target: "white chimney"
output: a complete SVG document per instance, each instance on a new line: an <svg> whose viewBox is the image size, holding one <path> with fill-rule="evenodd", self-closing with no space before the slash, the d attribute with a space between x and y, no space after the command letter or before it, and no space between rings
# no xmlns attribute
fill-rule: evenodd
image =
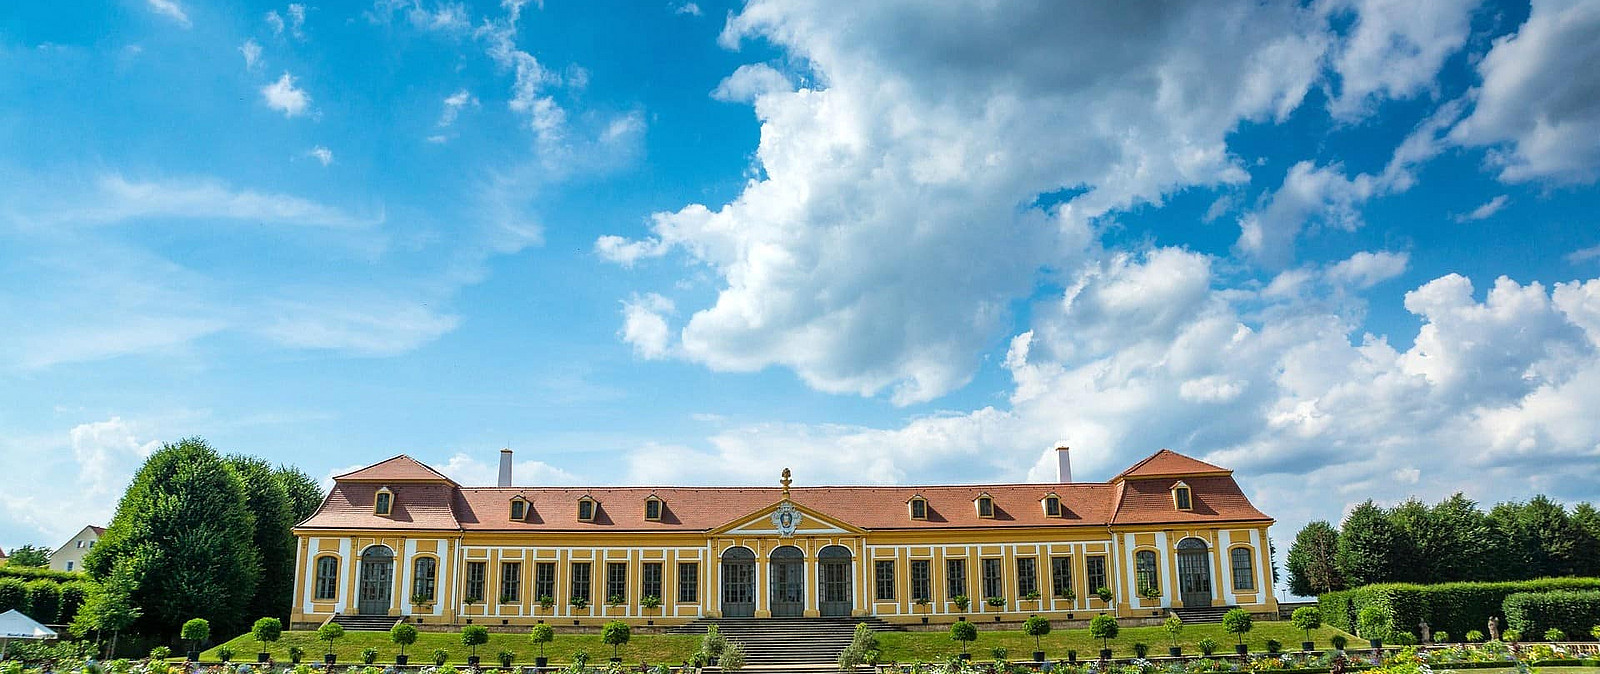
<svg viewBox="0 0 1600 674"><path fill-rule="evenodd" d="M1070 449L1066 446L1058 446L1056 450L1058 461L1058 481L1061 483L1072 483L1072 478L1070 455Z"/></svg>
<svg viewBox="0 0 1600 674"><path fill-rule="evenodd" d="M512 486L512 472L513 452L508 448L501 449L498 477L498 487L508 487Z"/></svg>

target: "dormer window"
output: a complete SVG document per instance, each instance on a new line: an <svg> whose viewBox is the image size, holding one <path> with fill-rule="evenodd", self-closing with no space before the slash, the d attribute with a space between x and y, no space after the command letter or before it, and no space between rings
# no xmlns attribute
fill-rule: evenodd
<svg viewBox="0 0 1600 674"><path fill-rule="evenodd" d="M927 501L919 495L911 498L908 502L910 518L914 520L927 520L928 514Z"/></svg>
<svg viewBox="0 0 1600 674"><path fill-rule="evenodd" d="M992 497L986 493L978 496L975 500L977 515L981 518L994 518L994 507Z"/></svg>
<svg viewBox="0 0 1600 674"><path fill-rule="evenodd" d="M374 514L380 516L390 516L392 512L393 500L393 494L386 486L378 490L375 497L374 508Z"/></svg>
<svg viewBox="0 0 1600 674"><path fill-rule="evenodd" d="M523 497L517 496L512 499L510 503L510 519L516 521L525 521L529 510L529 504Z"/></svg>
<svg viewBox="0 0 1600 674"><path fill-rule="evenodd" d="M1178 482L1172 489L1174 504L1177 509L1183 511L1192 511L1192 495L1190 487L1182 482Z"/></svg>
<svg viewBox="0 0 1600 674"><path fill-rule="evenodd" d="M593 499L586 495L580 498L578 502L578 520L586 522L590 522L594 521L597 504Z"/></svg>
<svg viewBox="0 0 1600 674"><path fill-rule="evenodd" d="M1060 497L1053 493L1045 496L1042 502L1044 513L1047 517L1062 517L1061 503Z"/></svg>
<svg viewBox="0 0 1600 674"><path fill-rule="evenodd" d="M645 500L645 519L649 521L661 521L664 503L658 496L652 495Z"/></svg>

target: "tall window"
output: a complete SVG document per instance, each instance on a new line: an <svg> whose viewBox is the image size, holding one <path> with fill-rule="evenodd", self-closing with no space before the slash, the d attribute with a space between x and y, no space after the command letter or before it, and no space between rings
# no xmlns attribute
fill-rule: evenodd
<svg viewBox="0 0 1600 674"><path fill-rule="evenodd" d="M1060 500L1057 496L1049 496L1044 501L1044 508L1046 516L1055 517L1061 516Z"/></svg>
<svg viewBox="0 0 1600 674"><path fill-rule="evenodd" d="M1186 486L1179 486L1174 491L1175 504L1177 509L1187 511L1192 510L1192 497L1190 488Z"/></svg>
<svg viewBox="0 0 1600 674"><path fill-rule="evenodd" d="M979 517L984 518L993 518L994 512L992 498L986 496L982 496L977 499L977 512Z"/></svg>
<svg viewBox="0 0 1600 674"><path fill-rule="evenodd" d="M556 564L552 562L537 562L535 566L534 589L534 600L543 601L547 596L553 600L555 593L555 578Z"/></svg>
<svg viewBox="0 0 1600 674"><path fill-rule="evenodd" d="M1101 555L1086 556L1086 579L1088 583L1088 591L1093 593L1102 588L1108 588L1109 584L1107 576L1106 557Z"/></svg>
<svg viewBox="0 0 1600 674"><path fill-rule="evenodd" d="M983 589L985 597L1004 597L1003 570L1003 563L1001 559L982 559Z"/></svg>
<svg viewBox="0 0 1600 674"><path fill-rule="evenodd" d="M436 579L437 561L431 557L419 557L414 561L413 578L414 595L426 601L434 601L436 592Z"/></svg>
<svg viewBox="0 0 1600 674"><path fill-rule="evenodd" d="M466 565L466 589L465 598L471 601L483 601L485 597L486 562L473 562L469 561Z"/></svg>
<svg viewBox="0 0 1600 674"><path fill-rule="evenodd" d="M375 514L385 516L390 515L391 513L393 498L392 494L386 490L382 490L377 493L375 501Z"/></svg>
<svg viewBox="0 0 1600 674"><path fill-rule="evenodd" d="M661 519L662 503L659 499L651 498L646 501L645 508L645 517L647 520L656 521Z"/></svg>
<svg viewBox="0 0 1600 674"><path fill-rule="evenodd" d="M1053 597L1064 598L1072 591L1072 573L1070 557L1057 556L1050 558L1052 591Z"/></svg>
<svg viewBox="0 0 1600 674"><path fill-rule="evenodd" d="M524 500L512 500L510 507L510 518L513 520L525 520L527 504Z"/></svg>
<svg viewBox="0 0 1600 674"><path fill-rule="evenodd" d="M927 506L926 501L920 498L915 498L910 501L910 518L917 520L927 520Z"/></svg>
<svg viewBox="0 0 1600 674"><path fill-rule="evenodd" d="M587 562L573 562L571 566L570 583L570 594L572 598L580 599L587 602L591 599L591 564Z"/></svg>
<svg viewBox="0 0 1600 674"><path fill-rule="evenodd" d="M627 594L627 563L612 562L606 564L606 602L611 603L619 603L626 600Z"/></svg>
<svg viewBox="0 0 1600 674"><path fill-rule="evenodd" d="M338 569L339 563L336 557L325 556L318 559L316 567L316 586L315 599L320 600L333 600L337 598L338 588Z"/></svg>
<svg viewBox="0 0 1600 674"><path fill-rule="evenodd" d="M582 521L593 521L595 513L595 502L585 497L578 502L578 518Z"/></svg>
<svg viewBox="0 0 1600 674"><path fill-rule="evenodd" d="M662 587L663 567L661 562L646 562L642 564L641 575L641 597L654 597L658 599L662 598Z"/></svg>
<svg viewBox="0 0 1600 674"><path fill-rule="evenodd" d="M1156 563L1156 556L1153 551L1146 550L1135 552L1135 563L1137 590L1142 592L1150 588L1160 589L1160 586Z"/></svg>
<svg viewBox="0 0 1600 674"><path fill-rule="evenodd" d="M678 603L692 603L698 601L698 564L691 562L678 563Z"/></svg>
<svg viewBox="0 0 1600 674"><path fill-rule="evenodd" d="M1233 582L1233 589L1251 591L1255 589L1252 555L1248 548L1238 547L1230 551Z"/></svg>
<svg viewBox="0 0 1600 674"><path fill-rule="evenodd" d="M1020 557L1016 559L1017 571L1017 590L1019 597L1024 597L1037 592L1037 574L1036 559L1032 557Z"/></svg>
<svg viewBox="0 0 1600 674"><path fill-rule="evenodd" d="M912 560L910 564L911 596L912 600L931 600L930 560Z"/></svg>
<svg viewBox="0 0 1600 674"><path fill-rule="evenodd" d="M969 596L966 575L966 559L947 559L946 563L947 597L952 598L956 596Z"/></svg>
<svg viewBox="0 0 1600 674"><path fill-rule="evenodd" d="M875 599L881 601L891 601L895 599L894 562L889 560L874 561Z"/></svg>
<svg viewBox="0 0 1600 674"><path fill-rule="evenodd" d="M500 603L521 602L520 584L521 578L521 562L502 562L500 585Z"/></svg>

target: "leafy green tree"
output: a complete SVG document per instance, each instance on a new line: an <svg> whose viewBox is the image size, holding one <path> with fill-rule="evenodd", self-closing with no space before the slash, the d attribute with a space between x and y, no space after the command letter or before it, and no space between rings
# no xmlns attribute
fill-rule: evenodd
<svg viewBox="0 0 1600 674"><path fill-rule="evenodd" d="M1035 638L1035 651L1042 651L1041 638L1049 634L1052 628L1049 620L1041 616L1034 615L1024 621L1024 633Z"/></svg>
<svg viewBox="0 0 1600 674"><path fill-rule="evenodd" d="M61 612L61 595L60 584L51 580L39 579L27 583L28 601L27 615L42 623L57 623Z"/></svg>
<svg viewBox="0 0 1600 674"><path fill-rule="evenodd" d="M618 620L606 622L602 630L602 642L613 647L613 660L617 660L619 656L618 651L621 645L627 644L631 639L631 630L628 623Z"/></svg>
<svg viewBox="0 0 1600 674"><path fill-rule="evenodd" d="M1307 643L1313 642L1311 632L1322 626L1322 618L1320 610L1314 606L1304 606L1294 610L1291 616L1291 622L1294 627L1304 631Z"/></svg>
<svg viewBox="0 0 1600 674"><path fill-rule="evenodd" d="M190 642L190 653L198 653L201 646L210 636L210 626L208 620L201 618L195 618L185 622L181 629L181 638Z"/></svg>
<svg viewBox="0 0 1600 674"><path fill-rule="evenodd" d="M48 566L49 560L52 553L50 549L30 544L26 544L12 550L6 561L7 564L18 567L41 568Z"/></svg>
<svg viewBox="0 0 1600 674"><path fill-rule="evenodd" d="M255 521L246 504L243 480L212 448L199 438L188 438L155 451L136 474L99 544L86 555L84 566L94 578L104 580L118 563L131 563L131 602L144 610L135 628L146 634L170 634L189 617L204 617L225 633L242 632L247 624L246 609L255 593L260 575L260 560L254 544Z"/></svg>
<svg viewBox="0 0 1600 674"><path fill-rule="evenodd" d="M297 524L311 516L320 507L325 495L318 482L299 469L291 466L281 465L276 469L275 476L284 487L290 503L290 514L291 526Z"/></svg>
<svg viewBox="0 0 1600 674"><path fill-rule="evenodd" d="M1347 583L1353 586L1390 581L1397 577L1396 561L1398 556L1397 541L1399 534L1383 510L1368 500L1355 508L1346 519L1338 539L1339 549L1338 559L1341 572Z"/></svg>
<svg viewBox="0 0 1600 674"><path fill-rule="evenodd" d="M1224 614L1222 622L1225 631L1238 635L1240 645L1244 645L1244 635L1253 630L1253 619L1247 610L1235 608Z"/></svg>
<svg viewBox="0 0 1600 674"><path fill-rule="evenodd" d="M134 585L132 560L125 560L114 568L109 578L94 585L70 624L71 633L81 638L92 632L102 635L109 633L112 639L106 657L114 657L119 634L133 625L143 612L131 602L131 589Z"/></svg>
<svg viewBox="0 0 1600 674"><path fill-rule="evenodd" d="M1584 502L1575 506L1570 517L1572 524L1578 529L1579 543L1576 555L1578 566L1575 570L1575 574L1591 577L1600 576L1600 512L1591 504Z"/></svg>
<svg viewBox="0 0 1600 674"><path fill-rule="evenodd" d="M461 643L471 648L470 655L476 658L476 646L486 644L489 639L489 634L485 627L478 625L467 625L462 628L460 635Z"/></svg>
<svg viewBox="0 0 1600 674"><path fill-rule="evenodd" d="M1384 580L1403 582L1426 582L1431 571L1423 548L1437 545L1431 533L1431 512L1428 506L1419 499L1414 497L1387 511L1389 521L1396 534L1393 540L1393 574Z"/></svg>
<svg viewBox="0 0 1600 674"><path fill-rule="evenodd" d="M258 643L259 653L267 653L266 644L277 642L282 634L282 623L278 618L270 617L264 617L255 621L251 630L251 635Z"/></svg>
<svg viewBox="0 0 1600 674"><path fill-rule="evenodd" d="M253 544L259 554L261 573L254 593L245 607L246 615L269 616L286 620L293 601L294 567L297 549L292 530L294 524L291 499L277 472L264 460L236 455L228 457L228 463L238 474L243 483L246 506L255 518Z"/></svg>
<svg viewBox="0 0 1600 674"><path fill-rule="evenodd" d="M1490 547L1491 536L1487 519L1476 503L1459 492L1431 507L1429 514L1429 530L1423 534L1419 548L1426 565L1427 575L1420 579L1424 582L1447 582L1489 579L1496 579L1492 569L1488 568L1482 553Z"/></svg>
<svg viewBox="0 0 1600 674"><path fill-rule="evenodd" d="M961 643L961 652L964 656L967 652L967 647L969 643L976 640L978 636L977 628L971 623L964 620L959 620L952 624L949 630L951 640Z"/></svg>
<svg viewBox="0 0 1600 674"><path fill-rule="evenodd" d="M342 626L333 622L327 622L318 628L316 633L318 640L326 641L328 645L327 655L334 656L334 643L345 636L345 632Z"/></svg>
<svg viewBox="0 0 1600 674"><path fill-rule="evenodd" d="M1327 521L1313 521L1300 530L1289 550L1286 561L1290 592L1299 596L1313 596L1345 588L1344 580L1338 566L1338 531Z"/></svg>
<svg viewBox="0 0 1600 674"><path fill-rule="evenodd" d="M399 655L404 657L406 647L416 642L418 635L418 631L412 624L405 622L399 622L392 627L390 636L392 643L399 646Z"/></svg>
<svg viewBox="0 0 1600 674"><path fill-rule="evenodd" d="M530 642L536 645L539 649L539 658L545 658L545 646L553 641L555 634L553 629L550 625L543 623L538 623L531 628L529 635Z"/></svg>
<svg viewBox="0 0 1600 674"><path fill-rule="evenodd" d="M1116 638L1120 631L1120 627L1114 616L1104 614L1100 614L1091 619L1089 628L1091 637L1102 640L1102 650L1109 650L1109 641Z"/></svg>

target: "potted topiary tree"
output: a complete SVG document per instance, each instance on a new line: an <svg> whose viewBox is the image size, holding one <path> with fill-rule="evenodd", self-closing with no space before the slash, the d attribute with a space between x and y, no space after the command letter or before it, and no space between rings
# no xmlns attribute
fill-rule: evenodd
<svg viewBox="0 0 1600 674"><path fill-rule="evenodd" d="M253 625L251 632L252 636L258 643L258 663L267 663L270 659L266 644L278 642L282 633L282 624L278 618L268 617L259 618Z"/></svg>
<svg viewBox="0 0 1600 674"><path fill-rule="evenodd" d="M1313 606L1306 606L1295 609L1291 616L1291 622L1295 628L1303 630L1307 639L1301 644L1303 651L1313 651L1315 646L1311 634L1312 630L1318 629L1322 623L1321 614L1318 608Z"/></svg>
<svg viewBox="0 0 1600 674"><path fill-rule="evenodd" d="M646 595L640 599L641 606L644 610L652 612L659 610L663 603L660 597L655 595Z"/></svg>
<svg viewBox="0 0 1600 674"><path fill-rule="evenodd" d="M184 623L180 635L182 639L189 642L189 648L186 659L191 662L198 661L199 647L202 642L209 638L209 622L202 618L194 618Z"/></svg>
<svg viewBox="0 0 1600 674"><path fill-rule="evenodd" d="M476 646L486 644L490 638L486 627L476 625L467 625L462 628L460 635L461 643L470 648L468 663L471 667L479 666L480 658L476 654Z"/></svg>
<svg viewBox="0 0 1600 674"><path fill-rule="evenodd" d="M607 616L613 613L626 602L625 597L619 594L615 595L612 595L607 598L607 602L608 610L602 612Z"/></svg>
<svg viewBox="0 0 1600 674"><path fill-rule="evenodd" d="M1357 624L1360 635L1368 640L1372 649L1377 650L1381 649L1385 640L1389 637L1392 630L1390 614L1379 606L1366 606L1359 611L1357 617Z"/></svg>
<svg viewBox="0 0 1600 674"><path fill-rule="evenodd" d="M708 666L718 666L719 659L728 646L727 640L720 632L716 624L710 624L702 640L699 652Z"/></svg>
<svg viewBox="0 0 1600 674"><path fill-rule="evenodd" d="M297 665L301 663L304 655L304 649L298 646L290 646L287 650L291 663Z"/></svg>
<svg viewBox="0 0 1600 674"><path fill-rule="evenodd" d="M1113 599L1114 595L1111 589L1107 587L1100 587L1095 590L1095 595L1099 598L1101 602L1109 606Z"/></svg>
<svg viewBox="0 0 1600 674"><path fill-rule="evenodd" d="M1217 642L1213 639L1208 637L1200 639L1196 644L1203 656L1210 656L1214 654L1218 646Z"/></svg>
<svg viewBox="0 0 1600 674"><path fill-rule="evenodd" d="M929 598L924 596L914 598L914 604L923 609L924 614L920 621L926 625L929 621L928 613L931 613L931 602Z"/></svg>
<svg viewBox="0 0 1600 674"><path fill-rule="evenodd" d="M1052 628L1048 619L1035 615L1025 619L1023 626L1025 634L1035 637L1036 650L1032 653L1034 662L1043 663L1046 655L1041 644L1041 638L1049 634Z"/></svg>
<svg viewBox="0 0 1600 674"><path fill-rule="evenodd" d="M613 647L613 655L610 660L613 664L620 664L622 660L619 653L620 646L627 644L631 639L631 630L629 624L620 620L614 620L606 623L602 630L602 642Z"/></svg>
<svg viewBox="0 0 1600 674"><path fill-rule="evenodd" d="M579 596L574 596L569 599L569 606L573 608L575 612L578 611L584 611L588 608L589 604L587 599Z"/></svg>
<svg viewBox="0 0 1600 674"><path fill-rule="evenodd" d="M1042 610L1041 595L1036 589L1022 595L1021 600L1032 603L1032 608L1036 610Z"/></svg>
<svg viewBox="0 0 1600 674"><path fill-rule="evenodd" d="M970 598L965 595L957 595L950 598L951 603L954 605L958 612L966 612L970 605ZM962 618L958 616L958 620Z"/></svg>
<svg viewBox="0 0 1600 674"><path fill-rule="evenodd" d="M448 661L450 653L445 649L440 648L431 652L431 657L436 667L443 667Z"/></svg>
<svg viewBox="0 0 1600 674"><path fill-rule="evenodd" d="M403 666L408 665L408 657L405 651L406 647L415 643L418 637L418 631L411 623L401 622L393 626L390 633L391 642L399 646L399 653L396 657L396 665Z"/></svg>
<svg viewBox="0 0 1600 674"><path fill-rule="evenodd" d="M1163 622L1163 628L1169 637L1171 645L1169 647L1169 657L1181 657L1182 651L1179 640L1184 628L1184 623L1181 617L1175 613L1171 613Z"/></svg>
<svg viewBox="0 0 1600 674"><path fill-rule="evenodd" d="M1007 602L1007 598L1000 596L991 596L986 598L985 602L996 611L1003 612L1005 609ZM994 617L997 622L1002 618L998 615Z"/></svg>
<svg viewBox="0 0 1600 674"><path fill-rule="evenodd" d="M1100 654L1100 660L1109 660L1113 654L1109 644L1110 640L1116 638L1120 630L1118 622L1113 616L1106 614L1100 614L1090 621L1090 633L1092 637L1102 641L1102 647Z"/></svg>
<svg viewBox="0 0 1600 674"><path fill-rule="evenodd" d="M535 671L544 669L549 664L545 654L545 646L553 641L555 634L553 629L549 624L540 623L533 626L529 634L529 640L538 647L539 651L535 661Z"/></svg>
<svg viewBox="0 0 1600 674"><path fill-rule="evenodd" d="M370 665L375 663L379 655L379 650L374 647L366 647L360 654L363 664Z"/></svg>
<svg viewBox="0 0 1600 674"><path fill-rule="evenodd" d="M1148 600L1157 600L1162 596L1162 592L1160 588L1154 585L1148 585L1140 589L1139 594L1142 597Z"/></svg>
<svg viewBox="0 0 1600 674"><path fill-rule="evenodd" d="M336 658L334 650L334 642L344 636L344 629L338 623L328 622L319 627L317 631L317 638L328 643L328 650L324 658L325 664L332 665L336 663Z"/></svg>
<svg viewBox="0 0 1600 674"><path fill-rule="evenodd" d="M546 594L539 597L538 602L540 609L544 611L548 614L552 612L555 604L554 598L550 595Z"/></svg>
<svg viewBox="0 0 1600 674"><path fill-rule="evenodd" d="M516 655L513 651L503 650L498 652L496 657L503 670L509 670L514 662Z"/></svg>
<svg viewBox="0 0 1600 674"><path fill-rule="evenodd" d="M959 618L958 621L951 625L949 632L951 640L961 643L961 651L958 657L961 660L971 660L971 655L967 651L967 646L970 642L975 641L978 635L977 629L973 624Z"/></svg>
<svg viewBox="0 0 1600 674"><path fill-rule="evenodd" d="M1248 654L1248 646L1244 641L1244 635L1253 629L1253 621L1248 611L1236 608L1229 611L1223 616L1222 624L1226 632L1238 635L1240 641L1236 646L1236 652L1242 656Z"/></svg>

